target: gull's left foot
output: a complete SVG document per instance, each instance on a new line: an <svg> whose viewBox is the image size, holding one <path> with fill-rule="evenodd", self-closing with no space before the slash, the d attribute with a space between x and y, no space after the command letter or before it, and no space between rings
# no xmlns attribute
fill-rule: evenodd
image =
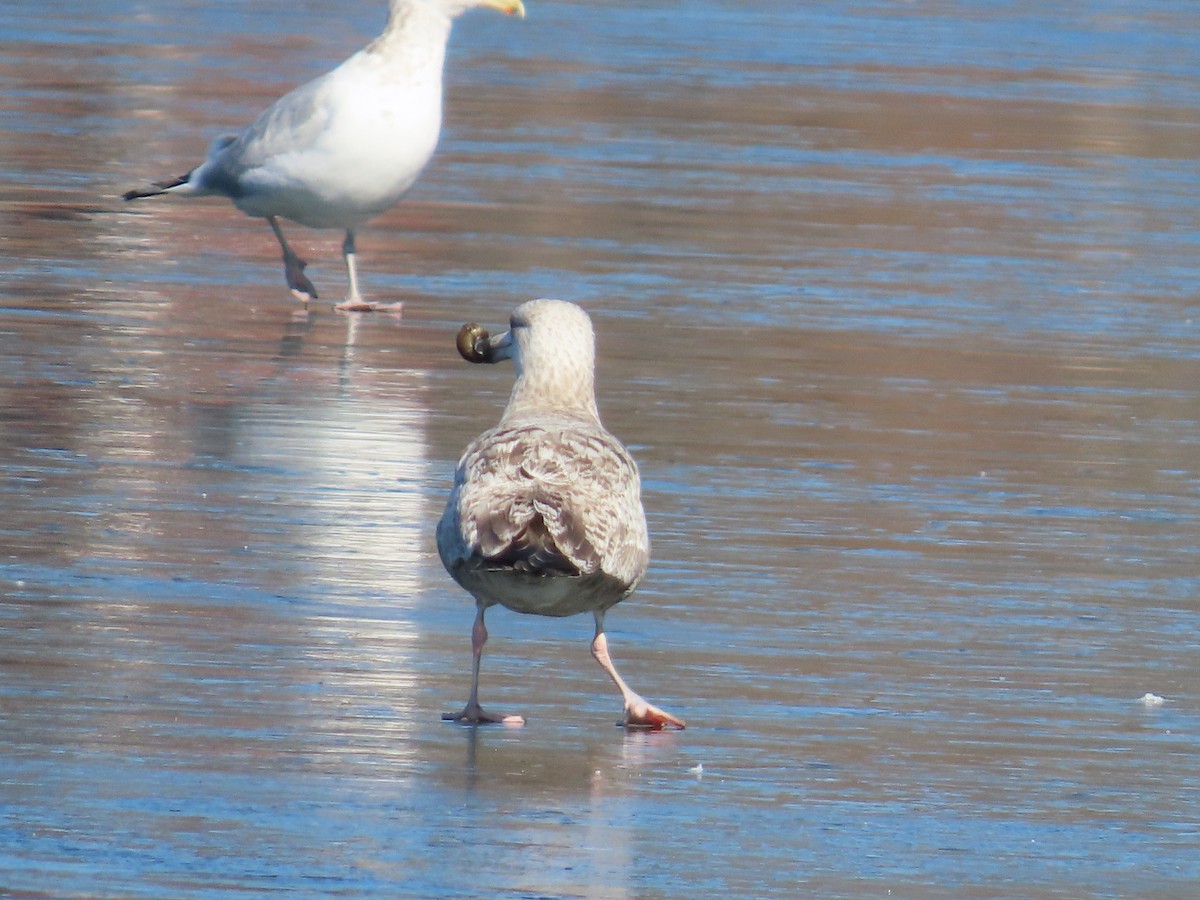
<svg viewBox="0 0 1200 900"><path fill-rule="evenodd" d="M662 730L669 727L674 729L683 730L686 726L683 720L637 697L636 700L626 706L623 720L617 724L629 728L639 728L655 730Z"/></svg>
<svg viewBox="0 0 1200 900"><path fill-rule="evenodd" d="M318 298L318 294L314 286L304 273L307 263L294 254L286 253L283 258L285 266L285 278L290 291L295 298L307 307L309 302Z"/></svg>

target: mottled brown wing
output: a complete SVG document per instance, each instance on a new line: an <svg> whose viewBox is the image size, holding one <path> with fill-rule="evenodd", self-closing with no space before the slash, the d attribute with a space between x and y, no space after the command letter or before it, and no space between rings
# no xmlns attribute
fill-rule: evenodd
<svg viewBox="0 0 1200 900"><path fill-rule="evenodd" d="M486 432L467 449L456 475L456 485L447 511L461 540L450 552L464 561L472 557L492 568L508 568L540 574L608 574L632 588L644 573L650 554L636 465L621 444L601 428L574 420L569 427L523 426L499 428ZM439 528L439 548L450 542Z"/></svg>

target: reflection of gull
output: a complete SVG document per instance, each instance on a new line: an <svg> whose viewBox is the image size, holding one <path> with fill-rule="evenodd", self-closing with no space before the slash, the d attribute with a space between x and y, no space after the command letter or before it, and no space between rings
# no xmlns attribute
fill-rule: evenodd
<svg viewBox="0 0 1200 900"><path fill-rule="evenodd" d="M393 206L411 186L434 152L441 126L443 61L453 18L471 7L486 6L523 16L522 0L391 0L390 18L382 35L339 67L280 98L238 134L222 136L213 143L204 162L184 176L126 192L126 200L168 193L227 196L246 214L268 220L282 248L287 284L296 297L306 303L318 294L303 271L307 264L289 248L276 217L284 217L313 228L336 228L345 230L343 249L349 282L348 296L338 309L373 310L360 296L355 261L355 231L363 222Z"/></svg>
<svg viewBox="0 0 1200 900"><path fill-rule="evenodd" d="M384 751L394 760L412 754L416 704L420 626L411 611L422 589L423 547L431 514L428 482L427 407L422 373L359 370L350 390L324 390L306 377L303 363L283 377L263 382L259 398L240 413L235 432L226 439L232 463L243 469L238 514L232 517L257 561L254 577L274 593L305 598L295 609L307 614L302 624L304 652L322 672L320 680L328 688L312 699L313 736L348 735L352 744Z"/></svg>
<svg viewBox="0 0 1200 900"><path fill-rule="evenodd" d="M215 423L206 422L206 440L219 446L213 455L261 476L247 486L270 526L260 539L253 533L257 517L251 517L237 539L256 547L260 541L280 543L287 548L289 573L297 576L297 586L315 587L325 599L334 596L359 604L372 595L413 598L420 592L423 536L428 525L431 501L423 487L429 478L428 415L421 372L379 374L361 371L349 390L326 390L304 377L305 367L284 362L279 366L286 376L264 380L254 403L232 405L232 420L222 426L227 433L218 436Z"/></svg>
<svg viewBox="0 0 1200 900"><path fill-rule="evenodd" d="M476 598L477 612L472 638L473 668L471 693L463 712L446 718L470 722L521 721L519 717L500 718L487 715L477 702L480 657L487 637L483 613L496 602L518 612L562 617L590 610L596 619L592 653L623 694L625 725L684 727L683 721L648 703L625 684L610 660L603 625L605 611L632 592L648 568L649 548L637 466L622 445L599 422L594 393L594 340L590 320L580 308L560 300L536 300L519 306L512 314L510 331L494 340L479 325L465 325L459 337L460 352L473 362L513 359L518 377L499 426L483 433L467 448L457 468L454 487L437 530L438 551L450 575Z"/></svg>

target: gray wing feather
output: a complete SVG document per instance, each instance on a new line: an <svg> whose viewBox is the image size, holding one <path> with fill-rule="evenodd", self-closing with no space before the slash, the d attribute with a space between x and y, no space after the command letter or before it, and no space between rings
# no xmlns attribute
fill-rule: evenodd
<svg viewBox="0 0 1200 900"><path fill-rule="evenodd" d="M278 155L302 153L309 149L327 130L334 111L331 105L319 100L327 75L299 87L272 104L238 134L218 139L210 149L205 170L205 187L236 197L245 189L238 184L257 168Z"/></svg>

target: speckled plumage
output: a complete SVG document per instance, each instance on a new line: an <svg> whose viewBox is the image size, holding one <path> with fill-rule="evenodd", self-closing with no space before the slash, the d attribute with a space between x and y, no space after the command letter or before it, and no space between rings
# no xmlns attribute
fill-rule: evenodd
<svg viewBox="0 0 1200 900"><path fill-rule="evenodd" d="M593 653L625 694L627 724L682 726L682 721L651 706L625 687L608 659L603 629L604 612L634 591L649 563L649 543L637 465L621 443L603 427L598 416L594 392L594 337L589 317L577 306L558 300L534 300L513 312L510 331L493 343L497 359L512 358L517 368L516 382L500 423L469 444L456 469L454 486L437 529L438 551L449 574L476 598L475 674L470 702L458 719L489 722L476 701L479 655L486 638L482 613L496 603L518 612L554 616L592 612L597 622ZM635 708L638 702L665 719L647 719Z"/></svg>
<svg viewBox="0 0 1200 900"><path fill-rule="evenodd" d="M542 421L503 425L484 433L467 450L457 470L454 490L438 533L440 554L451 576L485 605L497 603L520 612L560 616L610 607L629 594L644 575L649 559L649 546L636 465L621 445L597 423L553 415Z"/></svg>

